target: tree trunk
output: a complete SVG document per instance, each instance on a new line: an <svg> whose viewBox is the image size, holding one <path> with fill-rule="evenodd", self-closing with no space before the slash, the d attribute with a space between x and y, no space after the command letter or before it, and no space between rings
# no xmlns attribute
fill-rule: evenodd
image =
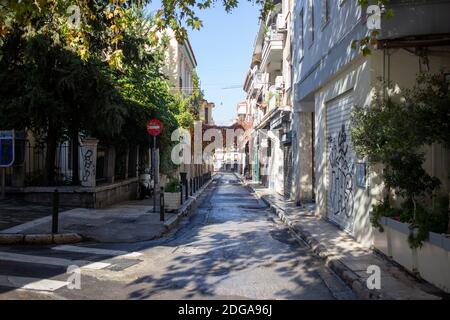
<svg viewBox="0 0 450 320"><path fill-rule="evenodd" d="M447 234L450 234L450 192L449 194L449 202L448 215L449 219L448 226Z"/></svg>

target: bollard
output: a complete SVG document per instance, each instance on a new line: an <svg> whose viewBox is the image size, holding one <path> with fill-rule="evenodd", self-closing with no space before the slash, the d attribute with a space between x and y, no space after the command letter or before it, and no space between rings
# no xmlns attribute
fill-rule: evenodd
<svg viewBox="0 0 450 320"><path fill-rule="evenodd" d="M52 222L52 233L54 234L58 233L59 207L59 193L57 189L56 188L53 194L53 203Z"/></svg>
<svg viewBox="0 0 450 320"><path fill-rule="evenodd" d="M180 204L183 204L183 184L184 183L180 182Z"/></svg>
<svg viewBox="0 0 450 320"><path fill-rule="evenodd" d="M165 216L165 210L164 193L164 187L161 187L160 190L160 221L164 221L165 219L164 214Z"/></svg>
<svg viewBox="0 0 450 320"><path fill-rule="evenodd" d="M6 168L1 168L1 192L0 199L5 199L6 197Z"/></svg>
<svg viewBox="0 0 450 320"><path fill-rule="evenodd" d="M185 200L187 200L189 195L188 192L189 191L188 188L188 183L187 178L184 182L185 186Z"/></svg>
<svg viewBox="0 0 450 320"><path fill-rule="evenodd" d="M193 189L192 191L193 187L193 182L191 177L190 180L190 194L192 197L193 193Z"/></svg>

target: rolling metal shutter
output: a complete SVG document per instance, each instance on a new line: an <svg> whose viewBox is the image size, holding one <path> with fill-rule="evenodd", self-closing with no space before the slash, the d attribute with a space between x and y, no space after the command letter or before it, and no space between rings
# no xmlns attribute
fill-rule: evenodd
<svg viewBox="0 0 450 320"><path fill-rule="evenodd" d="M293 168L292 163L292 146L287 144L284 148L284 164L283 168L284 172L284 196L286 199L290 199L291 195L292 179Z"/></svg>
<svg viewBox="0 0 450 320"><path fill-rule="evenodd" d="M335 223L349 233L353 234L354 214L354 189L355 161L356 157L352 147L349 128L350 122L351 110L353 101L351 92L335 99L326 104L327 148L327 216L329 220Z"/></svg>

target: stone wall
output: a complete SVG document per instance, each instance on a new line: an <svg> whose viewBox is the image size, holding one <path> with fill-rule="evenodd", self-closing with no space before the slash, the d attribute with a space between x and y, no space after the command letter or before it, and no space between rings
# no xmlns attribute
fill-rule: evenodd
<svg viewBox="0 0 450 320"><path fill-rule="evenodd" d="M123 201L132 200L137 198L138 186L138 179L134 178L111 184L92 188L67 186L63 187L36 187L14 188L7 188L8 194L14 194L22 198L26 201L33 203L47 205L52 205L53 201L53 195L56 188L59 192L60 206L65 207L103 208Z"/></svg>

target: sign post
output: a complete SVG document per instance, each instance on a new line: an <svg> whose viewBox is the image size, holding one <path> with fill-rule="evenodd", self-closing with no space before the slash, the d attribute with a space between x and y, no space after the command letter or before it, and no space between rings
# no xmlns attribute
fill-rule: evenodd
<svg viewBox="0 0 450 320"><path fill-rule="evenodd" d="M161 134L161 133L163 129L163 123L160 121L156 119L151 119L147 124L147 131L153 138L152 160L153 173L154 185L154 192L153 201L154 207L153 211L156 212L156 195L157 189L159 192L159 176L158 178L156 177L157 173L156 166L156 137Z"/></svg>
<svg viewBox="0 0 450 320"><path fill-rule="evenodd" d="M0 157L1 179L1 185L2 189L0 199L5 199L6 177L6 168L12 166L14 162L15 158L15 136L14 129L10 131L0 131Z"/></svg>

